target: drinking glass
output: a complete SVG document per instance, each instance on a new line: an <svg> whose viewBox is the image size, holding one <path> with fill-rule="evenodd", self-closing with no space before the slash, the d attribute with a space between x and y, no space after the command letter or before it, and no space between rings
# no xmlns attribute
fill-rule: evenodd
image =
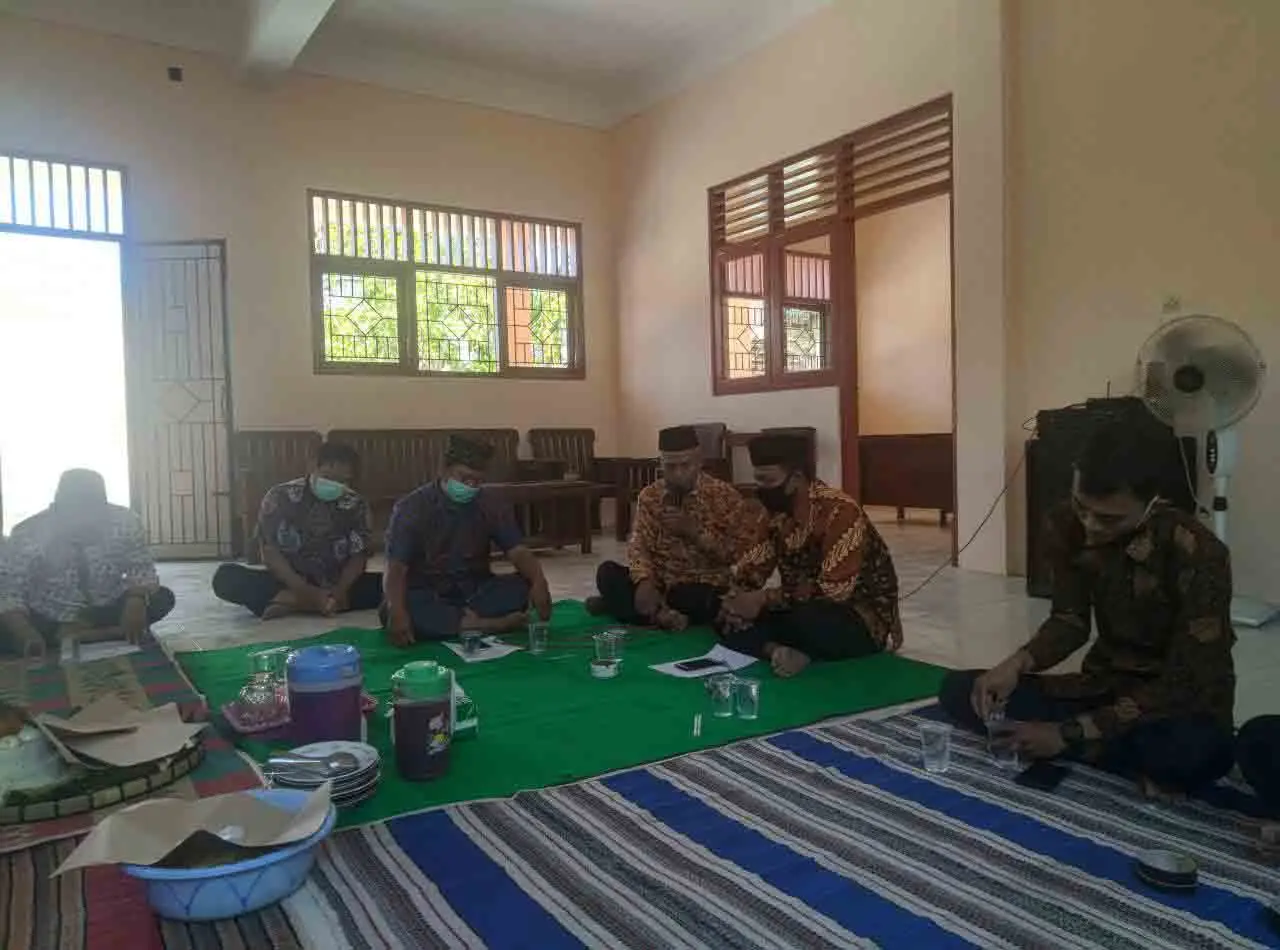
<svg viewBox="0 0 1280 950"><path fill-rule="evenodd" d="M925 723L920 726L920 736L924 768L929 772L942 773L949 769L952 728L949 724L939 723Z"/></svg>
<svg viewBox="0 0 1280 950"><path fill-rule="evenodd" d="M707 678L706 687L711 699L712 715L717 718L727 718L732 716L734 711L735 677L731 674L716 674Z"/></svg>
<svg viewBox="0 0 1280 950"><path fill-rule="evenodd" d="M479 653L482 641L482 634L478 631L473 631L465 630L460 632L460 638L463 650L464 657L474 657Z"/></svg>
<svg viewBox="0 0 1280 950"><path fill-rule="evenodd" d="M736 716L740 719L747 720L754 720L758 718L760 705L760 690L761 684L759 680L744 678L736 678L734 685L734 703Z"/></svg>
<svg viewBox="0 0 1280 950"><path fill-rule="evenodd" d="M547 651L549 640L549 623L538 620L531 620L528 625L528 650L531 655L541 655Z"/></svg>
<svg viewBox="0 0 1280 950"><path fill-rule="evenodd" d="M593 636L597 660L617 662L620 658L621 650L621 640L614 631L604 631Z"/></svg>
<svg viewBox="0 0 1280 950"><path fill-rule="evenodd" d="M994 763L1003 770L1019 771L1022 765L1017 748L999 743L1013 730L1013 723L1007 720L1004 706L997 706L990 711L985 722L988 735L987 749Z"/></svg>

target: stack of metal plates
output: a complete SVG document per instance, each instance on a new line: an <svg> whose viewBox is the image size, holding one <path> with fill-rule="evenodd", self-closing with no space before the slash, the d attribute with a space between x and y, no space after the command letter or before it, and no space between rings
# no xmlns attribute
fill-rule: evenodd
<svg viewBox="0 0 1280 950"><path fill-rule="evenodd" d="M317 788L327 780L331 781L331 800L336 808L352 808L372 797L376 792L380 777L380 757L376 748L363 743L347 741L327 741L302 746L289 751L286 757L317 760L317 767L291 766L267 767L266 774L273 786L309 790ZM321 766L325 761L345 754L355 759L355 766L339 771L328 771Z"/></svg>

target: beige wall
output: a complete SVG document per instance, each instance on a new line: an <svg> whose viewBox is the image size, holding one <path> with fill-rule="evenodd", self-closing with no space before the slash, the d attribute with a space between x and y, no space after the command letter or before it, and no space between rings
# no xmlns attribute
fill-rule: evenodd
<svg viewBox="0 0 1280 950"><path fill-rule="evenodd" d="M950 198L941 196L860 220L855 226L857 306L858 406L859 433L867 436L952 432Z"/></svg>
<svg viewBox="0 0 1280 950"><path fill-rule="evenodd" d="M619 374L626 440L633 451L652 450L656 427L680 421L722 420L735 429L808 424L819 429L819 474L835 481L840 477L837 391L824 389L726 397L711 396L706 192L712 185L950 91L955 101L957 339L959 531L966 539L1004 483L1004 373L990 368L1004 366L1003 41L1000 0L844 0L802 22L796 29L675 98L621 126L615 134L618 195L618 305L622 359ZM962 557L966 566L1003 572L1006 560L1003 509L998 509L990 525Z"/></svg>
<svg viewBox="0 0 1280 950"><path fill-rule="evenodd" d="M608 139L600 132L351 83L297 75L268 91L236 83L226 66L212 58L0 16L0 149L52 153L127 165L133 233L140 239L227 238L235 411L240 427L481 426L588 425L597 429L602 449L612 451L617 419L616 332ZM588 379L584 382L396 379L313 374L304 190L314 187L582 221ZM167 83L164 67L177 63L187 67L183 86Z"/></svg>
<svg viewBox="0 0 1280 950"><path fill-rule="evenodd" d="M1160 324L1161 303L1168 295L1180 296L1185 312L1211 312L1240 323L1274 364L1280 359L1280 4L1273 0L1038 0L1018 4L1012 22L1013 108L1011 114L1011 338L1016 357L1010 376L1009 440L1021 440L1017 424L1038 410L1129 387L1132 363L1142 340ZM1242 426L1242 455L1232 497L1231 544L1238 590L1280 600L1280 499L1273 487L1280 461L1280 382L1274 376L1259 405ZM1020 569L1023 531L1020 515L1010 523L1011 563Z"/></svg>

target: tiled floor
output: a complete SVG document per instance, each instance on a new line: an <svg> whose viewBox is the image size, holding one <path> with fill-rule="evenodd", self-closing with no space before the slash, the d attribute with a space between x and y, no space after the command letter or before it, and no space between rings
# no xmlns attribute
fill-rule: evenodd
<svg viewBox="0 0 1280 950"><path fill-rule="evenodd" d="M902 605L905 634L904 655L945 666L962 668L988 666L1003 658L1024 641L1047 614L1047 602L1026 597L1024 580L944 568L920 591L909 593L950 558L950 530L939 528L935 518L923 513L899 525L889 510L871 512L893 553L904 593L909 595ZM333 621L312 617L291 617L263 624L244 611L217 601L209 589L214 565L207 563L162 564L161 577L178 594L175 613L156 627L156 633L177 650L212 649L243 643L293 639L333 628ZM1265 712L1280 712L1274 685L1280 681L1280 625L1266 630L1237 630L1237 721ZM596 538L596 553L585 557L574 551L551 552L542 559L555 598L583 598L594 592L595 567L603 559L623 557L622 546L610 538ZM376 626L373 612L345 615L340 623L355 626ZM1078 654L1064 668L1079 663Z"/></svg>

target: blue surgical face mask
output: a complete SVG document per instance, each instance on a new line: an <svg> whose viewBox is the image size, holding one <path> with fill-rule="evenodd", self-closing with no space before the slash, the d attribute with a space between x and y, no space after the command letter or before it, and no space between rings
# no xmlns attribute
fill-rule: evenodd
<svg viewBox="0 0 1280 950"><path fill-rule="evenodd" d="M341 482L318 475L312 474L310 481L311 492L321 501L330 502L338 500L346 490L346 486Z"/></svg>
<svg viewBox="0 0 1280 950"><path fill-rule="evenodd" d="M474 500L480 489L455 479L449 478L444 483L444 490L448 498L456 503L466 504Z"/></svg>

